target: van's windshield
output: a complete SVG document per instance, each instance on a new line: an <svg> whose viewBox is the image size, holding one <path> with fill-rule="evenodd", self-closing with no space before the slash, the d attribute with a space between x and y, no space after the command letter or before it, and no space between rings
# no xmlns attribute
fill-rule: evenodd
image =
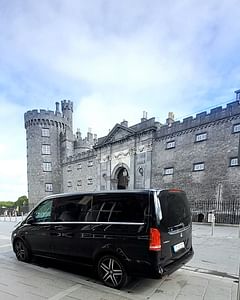
<svg viewBox="0 0 240 300"><path fill-rule="evenodd" d="M162 218L161 223L165 225L165 227L169 230L176 230L189 225L191 221L191 214L187 198L185 192L177 190L163 190L158 195L162 212Z"/></svg>

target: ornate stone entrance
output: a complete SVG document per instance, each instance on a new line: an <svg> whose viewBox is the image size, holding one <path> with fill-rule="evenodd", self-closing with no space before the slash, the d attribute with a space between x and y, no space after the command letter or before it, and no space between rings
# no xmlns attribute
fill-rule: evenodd
<svg viewBox="0 0 240 300"><path fill-rule="evenodd" d="M124 164L123 164L116 166L114 169L113 176L111 180L112 189L128 189L129 177L129 172L128 167Z"/></svg>

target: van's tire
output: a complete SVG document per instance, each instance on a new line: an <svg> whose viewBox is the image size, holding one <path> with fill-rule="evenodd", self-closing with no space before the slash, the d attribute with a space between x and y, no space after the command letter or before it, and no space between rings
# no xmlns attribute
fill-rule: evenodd
<svg viewBox="0 0 240 300"><path fill-rule="evenodd" d="M128 276L125 268L120 260L116 257L112 255L105 255L98 260L97 269L98 276L101 281L107 286L113 288L119 289L123 287L127 284L128 280Z"/></svg>
<svg viewBox="0 0 240 300"><path fill-rule="evenodd" d="M29 262L31 259L31 255L30 251L26 246L24 242L21 239L17 239L14 243L14 251L18 260L21 261L25 262Z"/></svg>

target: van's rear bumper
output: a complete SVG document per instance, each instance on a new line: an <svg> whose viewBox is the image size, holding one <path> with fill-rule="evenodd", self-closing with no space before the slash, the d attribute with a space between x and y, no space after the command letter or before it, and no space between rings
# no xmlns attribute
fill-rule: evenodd
<svg viewBox="0 0 240 300"><path fill-rule="evenodd" d="M170 263L166 265L161 265L163 264L156 262L160 260L159 259L157 252L152 254L156 254L152 260L151 261L132 261L132 263L128 264L128 270L130 274L134 275L138 275L146 277L155 278L160 278L165 275L168 275L172 273L183 266L185 264L193 257L194 252L192 248L190 248L190 250L181 257Z"/></svg>
<svg viewBox="0 0 240 300"><path fill-rule="evenodd" d="M180 258L179 258L175 261L161 268L163 268L163 275L168 275L172 273L183 266L184 265L193 257L194 253L193 248L191 248L187 253Z"/></svg>

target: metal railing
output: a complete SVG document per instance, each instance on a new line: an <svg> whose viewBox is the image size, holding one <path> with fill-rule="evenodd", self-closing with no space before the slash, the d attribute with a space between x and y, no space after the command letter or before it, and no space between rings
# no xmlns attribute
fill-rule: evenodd
<svg viewBox="0 0 240 300"><path fill-rule="evenodd" d="M240 224L240 200L232 200L224 202L221 202L209 200L210 201L198 201L194 203L191 205L192 215L193 221L198 222L207 222L208 220L208 214L210 213L214 213L216 223L231 224Z"/></svg>

